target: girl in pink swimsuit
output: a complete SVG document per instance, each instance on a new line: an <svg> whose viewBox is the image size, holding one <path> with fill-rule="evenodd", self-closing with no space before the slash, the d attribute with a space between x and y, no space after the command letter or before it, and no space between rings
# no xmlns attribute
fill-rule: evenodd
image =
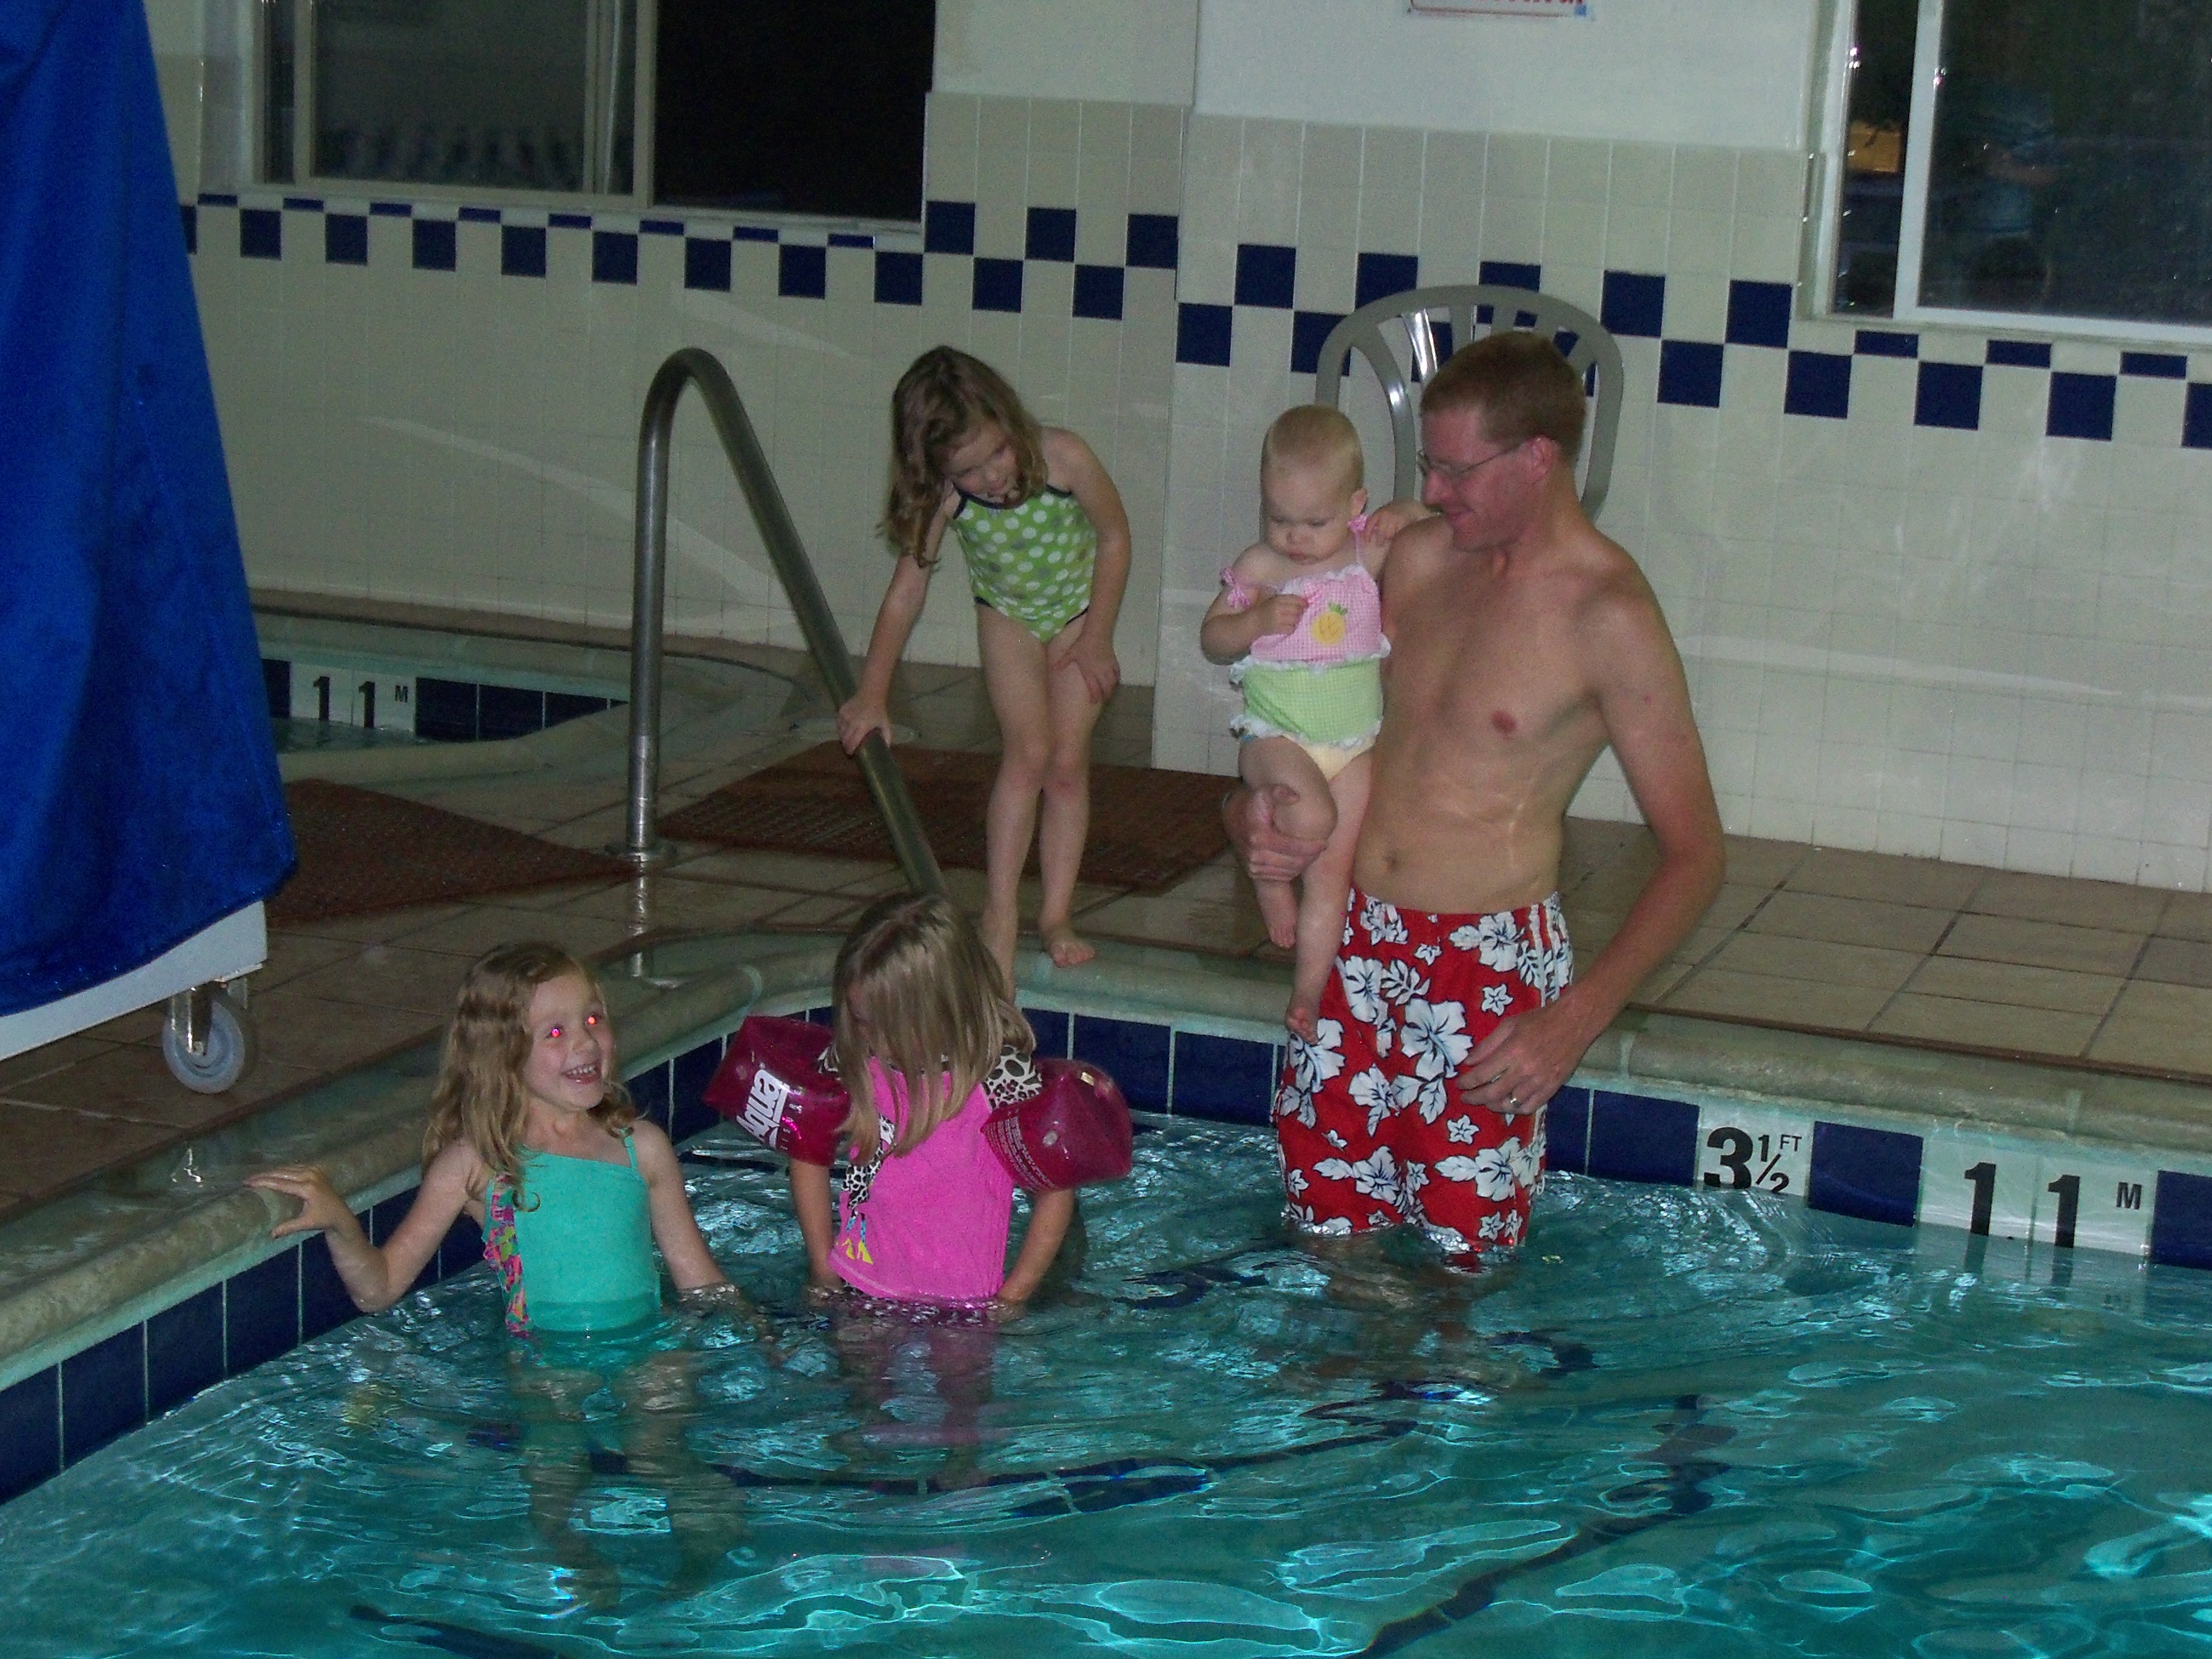
<svg viewBox="0 0 2212 1659"><path fill-rule="evenodd" d="M1388 653L1377 579L1388 550L1370 538L1359 438L1349 420L1333 407L1305 404L1285 412L1270 428L1261 453L1262 536L1224 571L1222 592L1201 623L1200 648L1210 660L1229 664L1246 707L1231 727L1241 738L1241 775L1257 792L1274 791L1273 823L1289 835L1327 843L1295 894L1289 883L1255 883L1261 910L1276 945L1296 947L1292 994L1285 1021L1291 1030L1310 1041L1322 989L1341 934L1355 844L1368 796L1370 749L1382 720L1381 662Z"/></svg>
<svg viewBox="0 0 2212 1659"><path fill-rule="evenodd" d="M974 926L942 896L897 895L868 909L842 945L833 974L837 1070L848 1080L853 1105L846 1125L848 1166L834 1209L829 1170L794 1160L790 1170L795 1212L808 1249L811 1288L824 1292L847 1287L878 1301L1008 1310L1027 1301L1052 1263L1076 1208L1073 1190L1038 1194L1012 1270L1006 1267L1015 1182L982 1133L994 1106L1033 1094L1042 1085L1032 1057L1036 1041Z"/></svg>

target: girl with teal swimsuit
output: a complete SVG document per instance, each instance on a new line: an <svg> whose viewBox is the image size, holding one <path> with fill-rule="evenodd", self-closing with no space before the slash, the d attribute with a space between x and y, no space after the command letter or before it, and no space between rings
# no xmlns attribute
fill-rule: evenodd
<svg viewBox="0 0 2212 1659"><path fill-rule="evenodd" d="M477 962L463 981L432 1097L422 1183L409 1212L382 1244L374 1243L320 1168L289 1166L248 1177L248 1185L301 1200L299 1215L272 1228L272 1237L321 1231L348 1295L364 1313L382 1310L407 1292L464 1211L478 1222L506 1292L506 1325L527 1345L516 1350L512 1377L526 1400L526 1467L535 1519L595 1601L618 1589L609 1570L565 1520L590 1474L582 1405L607 1373L625 1404L630 1470L667 1489L672 1527L694 1574L718 1561L732 1534L729 1487L699 1468L681 1441L690 1392L684 1356L650 1341L604 1340L651 1335L663 1304L656 1250L687 1305L744 1304L709 1253L690 1207L679 1165L665 1133L638 1115L617 1076L614 1038L599 988L588 969L556 945L527 943L501 946Z"/></svg>
<svg viewBox="0 0 2212 1659"><path fill-rule="evenodd" d="M894 392L892 479L884 526L898 559L875 624L858 693L838 711L840 739L849 753L875 731L891 740L888 699L896 665L921 614L946 531L960 544L973 592L985 686L1001 730L1004 751L987 813L987 898L981 926L986 943L1012 983L1020 878L1035 836L1042 884L1037 930L1054 963L1071 966L1095 954L1071 927L1073 892L1088 825L1091 732L1120 677L1112 637L1131 560L1128 521L1111 479L1091 450L1073 432L1038 425L1006 380L971 355L940 346L916 359Z"/></svg>

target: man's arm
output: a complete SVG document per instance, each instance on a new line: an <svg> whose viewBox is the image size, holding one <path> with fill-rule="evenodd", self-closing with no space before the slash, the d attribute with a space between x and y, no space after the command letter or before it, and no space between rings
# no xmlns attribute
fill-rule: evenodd
<svg viewBox="0 0 2212 1659"><path fill-rule="evenodd" d="M1725 870L1725 843L1680 659L1655 600L1639 580L1637 593L1605 603L1591 635L1591 661L1606 733L1659 849L1659 861L1613 938L1550 1007L1503 1022L1474 1049L1459 1074L1462 1097L1508 1115L1536 1109L1562 1086L1584 1053L1642 984L1686 938L1717 895Z"/></svg>

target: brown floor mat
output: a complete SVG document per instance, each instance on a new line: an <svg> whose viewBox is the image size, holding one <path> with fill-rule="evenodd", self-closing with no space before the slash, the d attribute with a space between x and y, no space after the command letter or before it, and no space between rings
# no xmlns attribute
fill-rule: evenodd
<svg viewBox="0 0 2212 1659"><path fill-rule="evenodd" d="M311 780L288 784L286 793L299 859L298 870L268 906L271 923L296 924L568 882L626 878L628 866L616 860L560 846L507 829L416 802L328 781Z"/></svg>
<svg viewBox="0 0 2212 1659"><path fill-rule="evenodd" d="M834 744L825 744L725 787L660 821L660 831L668 837L857 859L889 860L892 855L857 765ZM1148 891L1162 890L1227 848L1218 805L1230 781L1210 775L1096 764L1091 769L1092 817L1080 876L1086 883ZM981 870L985 864L984 813L999 756L903 746L894 750L936 856L944 866Z"/></svg>

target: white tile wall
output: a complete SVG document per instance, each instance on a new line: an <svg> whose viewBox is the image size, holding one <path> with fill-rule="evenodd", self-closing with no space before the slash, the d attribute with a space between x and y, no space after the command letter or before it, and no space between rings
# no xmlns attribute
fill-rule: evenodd
<svg viewBox="0 0 2212 1659"><path fill-rule="evenodd" d="M1724 817L1731 830L2054 872L2203 889L2212 824L2212 453L2181 447L2182 383L2122 375L2110 442L2045 436L2048 374L2037 368L1985 368L1978 431L1915 426L1918 366L1909 358L1856 357L1848 420L1784 415L1785 352L1729 343L1719 410L1657 404L1658 342L1626 338L1627 404L1603 526L1642 560L1681 643ZM1346 311L1358 252L1419 252L1422 283L1475 281L1481 260L1541 262L1546 289L1597 311L1606 269L1665 274L1668 339L1723 341L1732 278L1786 283L1799 270L1802 158L1790 152L1337 127L1198 115L1186 151L1182 301L1229 304L1239 240L1294 245L1299 308ZM1238 307L1231 368L1176 366L1154 750L1158 764L1232 771L1226 678L1196 653L1194 630L1222 565L1252 534L1259 437L1277 410L1312 396L1312 378L1289 369L1289 313ZM1606 760L1593 771L1575 810L1607 818L1635 815L1618 769ZM1923 359L1979 364L1984 336L1920 330ZM2108 375L2121 367L2117 346L2060 341L2054 367ZM1792 348L1850 353L1851 325L1796 318ZM1388 478L1387 428L1354 403L1370 447L1370 481Z"/></svg>

